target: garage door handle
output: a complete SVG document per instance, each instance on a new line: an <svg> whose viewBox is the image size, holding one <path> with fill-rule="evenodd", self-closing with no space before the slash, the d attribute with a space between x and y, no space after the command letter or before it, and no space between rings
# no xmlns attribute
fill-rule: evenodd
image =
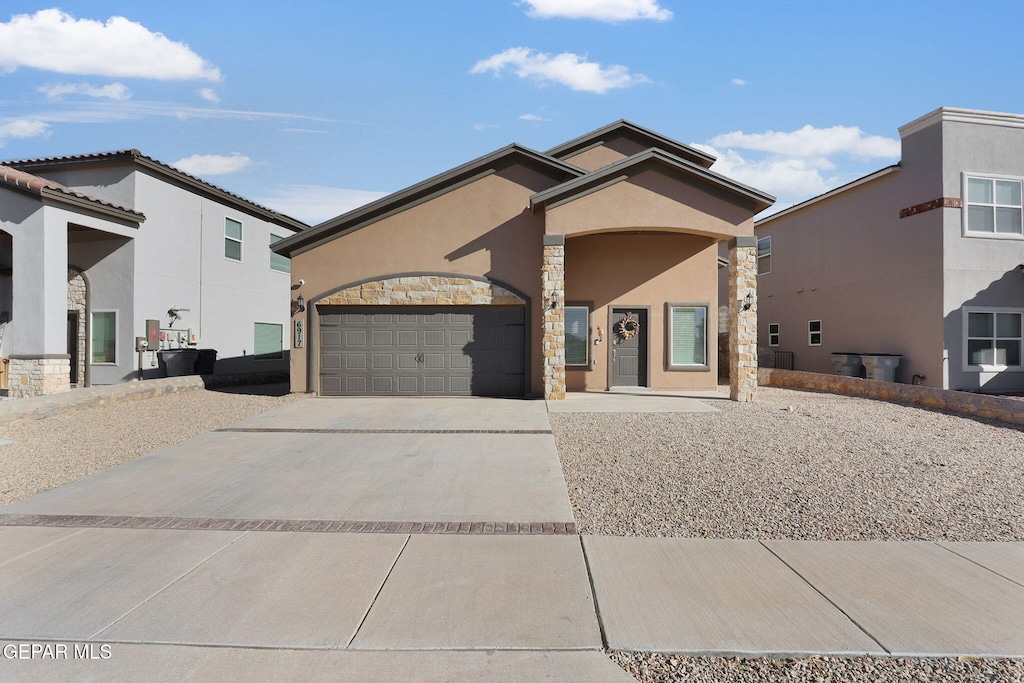
<svg viewBox="0 0 1024 683"><path fill-rule="evenodd" d="M415 359L417 363L423 363L424 361L425 355L422 353L418 354Z"/></svg>

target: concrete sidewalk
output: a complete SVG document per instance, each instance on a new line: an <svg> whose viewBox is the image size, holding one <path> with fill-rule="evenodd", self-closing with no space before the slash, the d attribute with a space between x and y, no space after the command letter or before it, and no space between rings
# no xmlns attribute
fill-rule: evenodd
<svg viewBox="0 0 1024 683"><path fill-rule="evenodd" d="M414 400L396 402L313 399L156 453L0 510L0 647L16 655L31 643L90 647L97 660L0 658L3 680L164 679L239 677L441 680L632 680L602 653L603 648L733 656L1024 656L1024 543L924 543L757 541L577 536L542 401Z"/></svg>

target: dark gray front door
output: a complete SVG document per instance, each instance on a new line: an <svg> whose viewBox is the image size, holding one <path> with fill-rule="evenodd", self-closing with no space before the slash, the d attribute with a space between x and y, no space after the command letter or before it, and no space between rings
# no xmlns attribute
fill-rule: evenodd
<svg viewBox="0 0 1024 683"><path fill-rule="evenodd" d="M610 385L615 387L647 386L647 339L648 327L647 313L646 309L613 308L611 316L611 370ZM621 331L619 324L628 317L639 325L634 335L628 336Z"/></svg>
<svg viewBox="0 0 1024 683"><path fill-rule="evenodd" d="M492 306L469 307L379 306L325 307L320 310L320 391L322 395L435 395L522 396L525 391L525 308Z"/></svg>

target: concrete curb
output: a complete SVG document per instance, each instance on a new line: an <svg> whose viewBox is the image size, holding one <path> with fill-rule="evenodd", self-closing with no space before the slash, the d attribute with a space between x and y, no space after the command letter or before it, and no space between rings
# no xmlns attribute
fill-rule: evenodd
<svg viewBox="0 0 1024 683"><path fill-rule="evenodd" d="M1024 402L1001 397L864 379L844 376L768 368L759 368L757 382L761 385L848 395L914 405L976 417L995 420L1017 425L1024 425Z"/></svg>
<svg viewBox="0 0 1024 683"><path fill-rule="evenodd" d="M218 387L281 382L287 382L287 375L243 373L228 375L197 375L130 382L121 384L77 389L64 393L0 401L0 425L22 420L34 420L87 408L104 406L127 401L142 400L165 394Z"/></svg>

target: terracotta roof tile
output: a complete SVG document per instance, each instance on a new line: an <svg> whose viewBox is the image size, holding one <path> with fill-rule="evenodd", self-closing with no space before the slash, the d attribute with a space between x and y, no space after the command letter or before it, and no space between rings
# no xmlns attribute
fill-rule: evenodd
<svg viewBox="0 0 1024 683"><path fill-rule="evenodd" d="M0 182L7 185L26 190L38 195L42 196L44 189L55 191L65 195L95 203L106 207L125 212L144 219L144 215L136 211L77 191L55 181L28 173L6 165L0 165Z"/></svg>

